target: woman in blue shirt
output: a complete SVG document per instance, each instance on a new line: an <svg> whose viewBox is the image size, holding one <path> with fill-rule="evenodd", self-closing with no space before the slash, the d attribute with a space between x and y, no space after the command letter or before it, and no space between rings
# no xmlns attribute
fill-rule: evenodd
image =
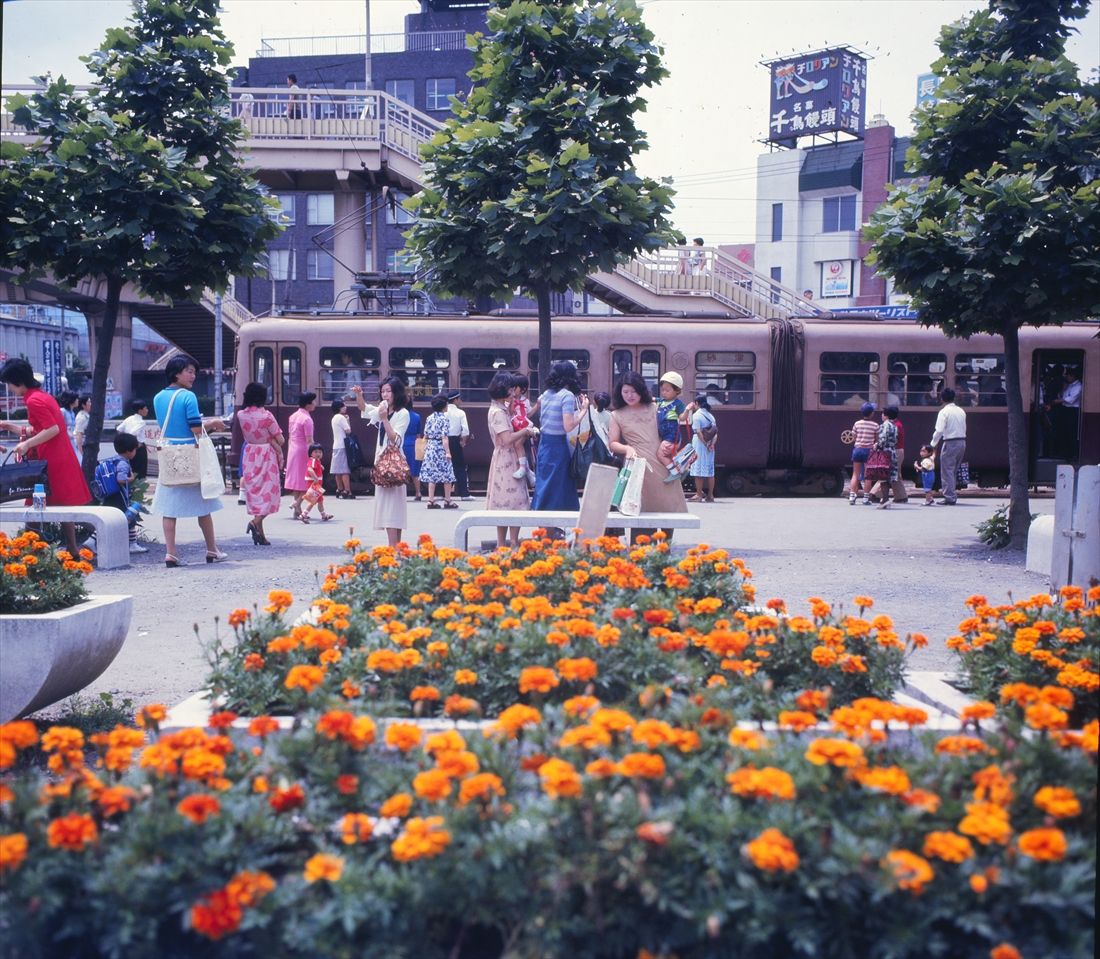
<svg viewBox="0 0 1100 959"><path fill-rule="evenodd" d="M540 397L537 405L540 419L540 436L536 464L536 486L531 508L537 510L579 510L579 500L575 483L570 473L571 450L566 435L578 426L588 410L588 399L581 392L576 366L567 360L553 364L547 383L547 388Z"/></svg>
<svg viewBox="0 0 1100 959"><path fill-rule="evenodd" d="M223 421L215 418L202 421L196 396L191 390L197 375L197 361L185 353L169 360L166 367L167 387L154 397L154 411L160 428L162 444L196 445L204 425L214 429L224 429ZM158 482L151 509L153 513L161 515L166 547L165 565L170 568L186 565L178 558L176 542L176 524L179 517L197 517L206 545L206 563L225 561L228 556L218 548L211 513L222 508L219 499L204 499L200 483L174 486L167 486Z"/></svg>

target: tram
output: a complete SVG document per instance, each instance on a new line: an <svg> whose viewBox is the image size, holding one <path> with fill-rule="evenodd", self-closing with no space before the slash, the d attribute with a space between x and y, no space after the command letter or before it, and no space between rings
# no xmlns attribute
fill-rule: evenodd
<svg viewBox="0 0 1100 959"><path fill-rule="evenodd" d="M682 316L559 316L553 322L553 361L573 360L586 391L610 390L621 373L636 369L654 389L661 374L674 369L685 378L684 399L705 392L719 427L715 475L726 494L769 492L833 493L842 486L849 455L839 436L857 419L862 402L899 406L907 437L907 460L932 434L942 388L952 386L968 418L967 458L973 480L985 486L1004 485L1008 476L1004 348L999 337L984 334L956 340L909 320L838 316L768 320L687 313ZM317 392L316 438L327 446L331 438L328 407L332 400L346 396L350 382L361 384L368 401L377 399L379 382L392 374L402 378L422 415L430 411L428 400L435 393L460 390L473 435L466 451L473 486L483 486L492 449L486 428L488 382L498 371L523 372L530 376L532 396L538 395L537 318L505 312L487 315L284 314L244 324L238 333L236 389L238 403L248 381L267 385L270 408L284 428L303 391ZM1021 384L1031 421L1031 481L1051 485L1058 463L1100 463L1100 340L1096 323L1077 323L1021 332ZM1077 416L1063 416L1055 403L1065 371L1074 370L1084 387ZM350 405L353 429L366 451L375 449L375 432Z"/></svg>

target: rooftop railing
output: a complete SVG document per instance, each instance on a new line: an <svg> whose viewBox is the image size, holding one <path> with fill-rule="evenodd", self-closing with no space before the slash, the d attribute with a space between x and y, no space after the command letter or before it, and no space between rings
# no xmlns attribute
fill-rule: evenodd
<svg viewBox="0 0 1100 959"><path fill-rule="evenodd" d="M354 55L366 55L366 38L364 34L302 37L264 38L256 54L257 58ZM446 31L422 31L402 33L371 34L370 47L372 55L417 52L457 51L466 49L466 32L462 30Z"/></svg>

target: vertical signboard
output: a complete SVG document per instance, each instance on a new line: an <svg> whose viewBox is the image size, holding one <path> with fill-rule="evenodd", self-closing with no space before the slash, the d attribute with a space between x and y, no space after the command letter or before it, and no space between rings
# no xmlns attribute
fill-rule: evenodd
<svg viewBox="0 0 1100 959"><path fill-rule="evenodd" d="M932 73L918 75L917 82L917 97L916 104L919 109L927 104L935 104L938 100L937 90L943 79Z"/></svg>
<svg viewBox="0 0 1100 959"><path fill-rule="evenodd" d="M769 62L771 74L770 119L768 141L793 145L799 136L841 132L861 138L865 127L867 58L850 48L835 48Z"/></svg>
<svg viewBox="0 0 1100 959"><path fill-rule="evenodd" d="M42 344L42 365L44 377L43 386L44 391L52 395L59 393L61 389L62 363L61 341L57 339L43 339Z"/></svg>
<svg viewBox="0 0 1100 959"><path fill-rule="evenodd" d="M836 297L848 297L852 295L852 261L846 260L822 262L822 278L821 285L823 298Z"/></svg>

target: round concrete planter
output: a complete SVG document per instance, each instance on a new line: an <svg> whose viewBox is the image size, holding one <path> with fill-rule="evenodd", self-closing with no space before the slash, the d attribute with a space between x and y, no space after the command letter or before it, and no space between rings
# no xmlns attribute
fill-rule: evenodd
<svg viewBox="0 0 1100 959"><path fill-rule="evenodd" d="M117 655L126 638L132 614L132 596L93 596L74 607L49 613L29 615L0 615L0 723L28 714L78 692L100 676Z"/></svg>

